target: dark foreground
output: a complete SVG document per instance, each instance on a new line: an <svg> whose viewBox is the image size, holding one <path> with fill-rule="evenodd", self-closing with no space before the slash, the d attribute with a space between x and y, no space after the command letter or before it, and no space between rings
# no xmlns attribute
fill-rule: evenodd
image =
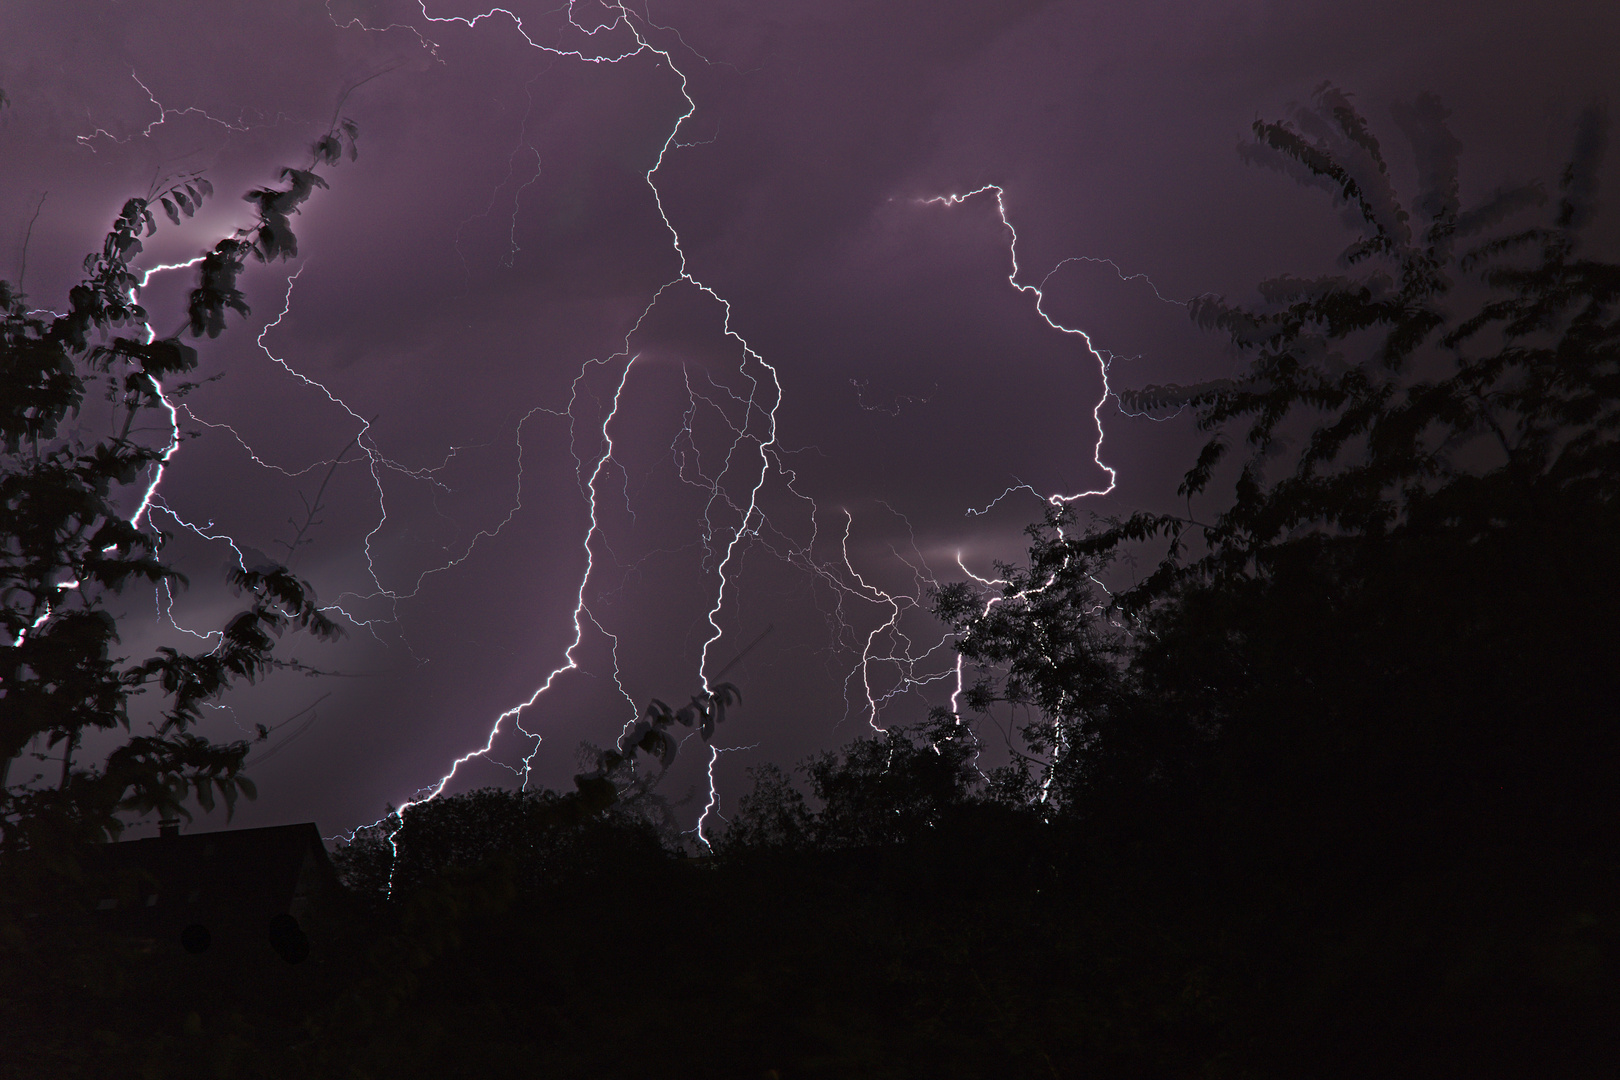
<svg viewBox="0 0 1620 1080"><path fill-rule="evenodd" d="M1613 869L1505 848L1495 855L1415 843L1411 859L1238 867L1222 851L1107 850L1077 829L978 804L956 808L923 837L883 848L684 859L665 855L645 828L609 821L587 827L593 860L536 887L512 858L453 873L386 908L355 899L339 929L315 940L308 960L288 965L259 942L189 956L175 941L141 945L48 927L14 937L0 994L0 1072L17 1077L577 1076L581 1077L1612 1076L1620 1057L1616 985L1616 887Z"/></svg>

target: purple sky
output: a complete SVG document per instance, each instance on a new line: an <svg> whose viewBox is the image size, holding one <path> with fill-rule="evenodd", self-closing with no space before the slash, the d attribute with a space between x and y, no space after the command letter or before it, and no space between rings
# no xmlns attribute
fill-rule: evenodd
<svg viewBox="0 0 1620 1080"><path fill-rule="evenodd" d="M35 206L25 286L42 307L60 299L122 202L159 178L204 169L219 195L185 228L162 227L140 265L187 259L250 217L238 195L306 159L338 101L360 129L359 161L340 165L298 218L299 258L245 275L253 315L202 348L209 382L186 399L185 442L160 489L172 557L193 580L171 607L177 625L207 631L233 610L220 578L231 547L186 532L179 520L277 558L337 453L375 417L334 477L296 569L358 625L335 647L289 639L284 650L341 676L281 676L233 696L206 732L222 740L270 724L244 826L314 819L328 835L368 822L437 781L519 703L525 739L507 718L488 756L463 765L448 790L516 781L527 754L536 784L566 785L581 740L608 744L651 696L678 702L696 690L705 641L711 677L768 627L773 631L727 675L746 696L718 736L715 769L724 807L747 787L746 766L834 746L878 725L914 722L950 697L953 652L927 610L927 587L1019 556L1042 495L1105 489L1094 409L1118 486L1081 509L1165 507L1198 439L1188 420L1130 419L1103 397L1102 357L1114 386L1219 377L1233 364L1219 340L1196 333L1175 301L1210 291L1245 298L1262 275L1326 271L1347 237L1326 198L1238 160L1254 118L1276 118L1325 79L1353 92L1386 141L1402 191L1412 188L1389 105L1438 92L1463 143L1464 201L1509 180L1555 176L1581 104L1614 91L1620 12L1609 5L1488 3L660 3L623 14L598 4L517 6L469 25L475 6L373 0L188 3L17 0L0 17L0 275L14 280ZM692 741L663 786L691 825L707 801L710 752ZM126 597L130 655L179 636L149 597ZM1009 283L1010 239L991 191L953 207L924 201L992 184L1004 190L1023 286L1041 287L1049 319ZM190 272L156 274L143 296L161 333L179 324ZM1614 215L1598 223L1612 257Z"/></svg>

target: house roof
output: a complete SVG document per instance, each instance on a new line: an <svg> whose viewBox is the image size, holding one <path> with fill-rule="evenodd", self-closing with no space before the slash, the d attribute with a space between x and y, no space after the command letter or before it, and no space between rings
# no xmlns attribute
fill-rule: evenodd
<svg viewBox="0 0 1620 1080"><path fill-rule="evenodd" d="M126 932L165 936L178 927L200 922L218 931L233 926L259 929L277 915L293 913L310 894L336 892L337 880L315 824L303 824L165 836L109 844L95 848L86 863L87 877L95 894L90 901L93 915Z"/></svg>

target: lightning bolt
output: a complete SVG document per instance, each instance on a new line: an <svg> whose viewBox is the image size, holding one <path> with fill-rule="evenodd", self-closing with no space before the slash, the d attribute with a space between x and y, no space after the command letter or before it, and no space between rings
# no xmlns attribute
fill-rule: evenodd
<svg viewBox="0 0 1620 1080"><path fill-rule="evenodd" d="M727 821L719 810L720 800L717 783L714 773L714 767L722 753L754 749L758 747L758 743L748 746L726 747L710 746L711 754L706 771L709 783L709 797L693 831L697 839L708 849L712 851L712 845L703 831L705 823L710 813Z"/></svg>
<svg viewBox="0 0 1620 1080"><path fill-rule="evenodd" d="M473 30L482 21L505 16L529 46L557 57L593 63L617 63L639 55L655 55L677 77L684 108L671 127L644 178L679 262L677 274L653 295L625 337L623 350L606 361L588 361L575 381L567 415L574 419L581 383L593 363L607 363L628 355L601 430L601 452L583 485L589 509L589 523L583 543L585 565L576 590L572 618L575 634L560 663L525 700L497 716L483 745L461 755L438 781L419 790L391 816L402 823L405 810L442 793L465 763L490 756L506 722L532 742L520 768L525 787L541 735L522 726L520 713L536 704L560 677L579 668L575 653L583 639L585 621L601 626L588 609L587 594L598 559L593 544L600 534L598 482L614 457L611 427L636 360L631 341L668 290L685 284L722 306L722 335L739 345L744 355L738 371L748 384L743 421L710 488L710 498L703 517L713 531L711 513L725 498L720 481L731 473L734 457L740 450L756 462L738 518L714 566L716 589L705 619L711 631L700 649L697 678L705 693L711 690L708 671L710 649L724 634L721 622L732 564L744 539L757 533L763 518L758 501L769 475L777 439L776 413L783 397L779 374L732 325L732 304L693 273L679 233L671 221L656 179L670 152L677 147L680 131L697 109L686 74L677 66L671 51L651 44L623 4L608 7L617 15L609 22L588 28L576 20L572 2L566 11L569 25L590 39L617 29L627 30L634 46L627 42L624 51L593 53L543 44L530 35L521 16L500 7L475 16L432 16L424 0L419 7L429 23L459 23ZM718 806L711 757L709 807ZM760 415L764 431L754 431L754 414Z"/></svg>
<svg viewBox="0 0 1620 1080"><path fill-rule="evenodd" d="M1021 271L1017 254L1018 233L1007 213L1005 188L992 182L964 194L950 194L919 200L924 205L954 207L986 193L992 193L999 219L1009 235L1010 269L1006 280L1018 292L1034 297L1035 311L1048 326L1063 334L1078 337L1097 363L1102 381L1102 392L1091 412L1098 432L1091 459L1109 477L1106 487L1071 494L1049 493L1043 496L1046 502L1055 507L1087 497L1108 495L1116 488L1117 471L1102 460L1104 433L1101 411L1113 393L1108 382L1109 358L1095 345L1088 331L1059 323L1046 310L1044 289L1051 277L1066 263L1083 259L1079 257L1064 260L1047 273L1040 283L1033 285L1019 280ZM990 505L1018 490L1035 490L1020 484L1009 488ZM1118 268L1111 260L1087 260L1106 262Z"/></svg>
<svg viewBox="0 0 1620 1080"><path fill-rule="evenodd" d="M650 316L673 290L694 290L723 313L721 336L738 350L734 385L684 372L689 408L670 447L679 480L703 491L702 534L705 579L711 582L695 675L704 692L713 689L712 657L729 624L742 555L754 547L810 574L829 589L832 603L823 610L838 640L858 657L844 676L846 708L880 733L882 713L902 695L950 684L953 713L963 690L962 658L949 656L952 634L914 631L913 620L928 617L927 594L938 582L913 540L909 553L889 545L897 564L910 570L911 585L898 589L857 565L849 547L856 516L847 508L836 558L820 558L819 509L798 486L789 451L780 442L777 416L785 394L780 372L736 328L732 303L698 276L660 188L659 175L672 152L704 143L681 137L698 107L673 45L660 45L653 32L680 35L622 4L604 4L602 19L582 18L574 2L565 7L566 32L586 41L575 48L529 27L522 16L499 6L472 16L437 16L418 0L423 23L482 31L498 24L549 58L599 65L642 57L668 68L683 104L643 177L678 264L675 275L655 290L612 356L583 362L564 407L533 406L515 425L519 472L510 508L436 565L395 580L379 568L373 543L390 521L386 481L443 486L438 467L412 467L383 453L363 404L352 405L271 350L270 335L289 316L302 266L288 277L281 310L257 335L259 349L288 376L321 394L344 414L375 490L375 516L362 544L370 585L342 592L328 610L369 629L398 619L398 604L416 597L429 577L462 566L480 543L499 535L523 508L523 426L538 414L567 421L575 475L587 515L571 615L572 636L557 662L527 696L493 718L481 743L456 756L438 779L419 787L383 822L403 823L404 810L442 795L471 761L486 760L515 774L526 789L543 738L533 715L559 680L580 669L579 651L592 631L611 645L614 684L635 719L637 705L620 678L618 636L591 607L605 589L599 578L612 561L601 514L615 468L625 477L624 507L633 520L627 473L613 455L621 402L640 370L637 338ZM952 208L976 198L992 198L1008 239L1010 287L1033 300L1036 312L1049 328L1080 340L1102 375L1102 392L1090 411L1098 432L1090 454L1107 483L1078 493L1044 492L1019 481L967 516L982 515L1013 494L1029 493L1054 506L1115 491L1117 471L1105 462L1103 411L1111 395L1108 351L1097 347L1088 331L1059 322L1047 311L1045 290L1053 275L1071 262L1107 263L1123 281L1136 280L1111 260L1074 257L1060 262L1035 284L1025 279L1004 187L992 183L971 191L915 201L922 206ZM510 190L511 221L503 264L508 266L518 253L516 225L525 192L543 182L540 152L528 141L528 112L483 216L493 215L500 192ZM165 399L174 435L135 515L163 512L204 540L230 541L209 523L189 524L157 494L163 467L179 445L178 413ZM809 511L809 539L795 539L768 520L761 500L772 482ZM302 465L270 462L232 427L198 417L187 408L189 418L233 437L256 465L295 478L331 461ZM709 798L693 832L706 847L705 823L722 805L715 773L721 755L748 747L709 747ZM401 23L375 26L332 18L333 25L369 32L409 31L440 64L439 45L422 30ZM730 429L723 451L705 461L694 432L700 420ZM591 414L586 383L604 372L614 385L609 405ZM393 620L362 618L350 602L385 601ZM202 111L167 108L136 78L160 112L144 134L174 116ZM896 412L912 399L897 398L892 406L868 405L857 382L857 402L862 409ZM496 751L512 735L522 741L516 765ZM857 630L856 606L879 613L866 630ZM172 596L162 610L173 623Z"/></svg>
<svg viewBox="0 0 1620 1080"><path fill-rule="evenodd" d="M130 74L132 79L158 111L157 119L148 124L138 135L142 138L150 138L153 131L167 123L170 117L197 116L224 129L227 134L244 133L263 126L272 126L289 118L279 111L273 120L248 125L240 116L236 122L214 116L202 108L191 106L177 109L164 106L132 67ZM76 136L76 142L94 153L96 140L106 139L118 145L128 144L136 135L128 135L121 139L105 129L97 127L90 134Z"/></svg>

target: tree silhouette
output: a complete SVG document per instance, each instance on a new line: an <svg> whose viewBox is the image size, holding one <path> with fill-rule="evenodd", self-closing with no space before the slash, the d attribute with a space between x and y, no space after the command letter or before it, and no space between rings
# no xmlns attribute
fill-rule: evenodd
<svg viewBox="0 0 1620 1080"><path fill-rule="evenodd" d="M197 654L166 647L132 665L113 655L120 632L106 601L133 583L185 584L184 576L160 559L163 534L139 522L158 471L181 437L169 421L170 409L193 385L178 379L197 366L197 352L183 340L222 333L227 310L249 313L237 280L249 258L268 262L297 252L288 219L323 181L311 169L282 171L287 188L250 191L258 222L218 241L203 257L182 327L165 338L150 331L131 263L157 227L156 207L175 224L193 215L213 188L199 175L126 201L99 251L85 258L86 279L69 293L66 313L44 317L11 282L0 284L0 851L43 850L54 842L116 838L123 812L189 816L186 800L212 810L217 793L229 813L238 794L255 794L242 769L248 743L215 744L190 730L202 717L202 706L240 680L252 681L286 662L273 657L274 640L290 627L329 639L342 631L317 608L312 588L280 565L238 566L228 580L248 604L216 633L213 648ZM132 735L98 764L73 760L87 731L130 729L129 700L146 691L160 692L167 703L151 734ZM58 777L14 778L10 769L36 739L61 753ZM332 164L343 145L353 152L356 128L345 119L314 146L315 164ZM111 407L112 433L96 438L88 431L93 387L102 388ZM144 432L171 433L154 443Z"/></svg>
<svg viewBox="0 0 1620 1080"><path fill-rule="evenodd" d="M1602 108L1587 109L1554 195L1535 183L1503 189L1467 210L1458 200L1457 145L1433 96L1395 113L1416 155L1419 195L1408 204L1396 198L1381 144L1347 95L1327 85L1283 122L1259 122L1244 157L1326 191L1360 228L1332 276L1265 280L1254 307L1207 296L1193 305L1193 319L1225 335L1250 364L1241 378L1193 387L1158 386L1119 395L1132 410L1190 408L1210 438L1180 485L1187 511L1080 523L1058 508L1033 529L1028 564L1000 568L1007 585L989 595L968 582L941 589L935 610L958 630L960 651L982 666L968 706L1027 718L1015 763L999 780L1071 825L1094 861L1125 882L1218 978L1221 1040L1252 1075L1418 1075L1426 1062L1477 1075L1520 1074L1554 1041L1567 1062L1599 1046L1597 1017L1612 1004L1613 907L1590 899L1612 888L1620 726L1613 721L1620 673L1609 654L1620 633L1617 437L1620 418L1620 268L1583 252L1606 128ZM1165 546L1152 572L1110 595L1113 561L1154 542Z"/></svg>
<svg viewBox="0 0 1620 1080"><path fill-rule="evenodd" d="M1581 254L1581 229L1591 217L1606 120L1598 106L1585 111L1548 223L1505 232L1506 219L1549 201L1536 183L1500 190L1476 208L1460 207L1456 143L1437 99L1427 95L1396 114L1416 155L1421 192L1408 209L1395 197L1381 145L1345 93L1326 85L1287 121L1259 123L1244 156L1326 190L1354 214L1363 234L1341 254L1342 274L1263 281L1259 308L1205 296L1192 306L1195 321L1226 334L1251 364L1243 378L1191 388L1160 386L1119 395L1132 408L1192 407L1210 438L1181 485L1186 514L1138 514L1076 530L1071 515L1055 509L1034 533L1028 566L1004 568L1008 584L988 602L966 583L942 589L937 611L960 630L962 652L992 666L968 701L981 709L1001 700L1036 710L1025 743L1051 795L1119 782L1161 782L1241 743L1283 772L1284 746L1321 735L1313 753L1330 757L1377 732L1437 740L1421 757L1468 752L1512 700L1529 715L1575 724L1594 694L1588 628L1612 626L1613 558L1620 394L1620 267ZM1099 584L1114 556L1156 537L1168 551L1153 573L1113 597ZM1473 741L1437 731L1467 714L1480 729ZM1201 518L1193 502L1214 497L1217 512Z"/></svg>

